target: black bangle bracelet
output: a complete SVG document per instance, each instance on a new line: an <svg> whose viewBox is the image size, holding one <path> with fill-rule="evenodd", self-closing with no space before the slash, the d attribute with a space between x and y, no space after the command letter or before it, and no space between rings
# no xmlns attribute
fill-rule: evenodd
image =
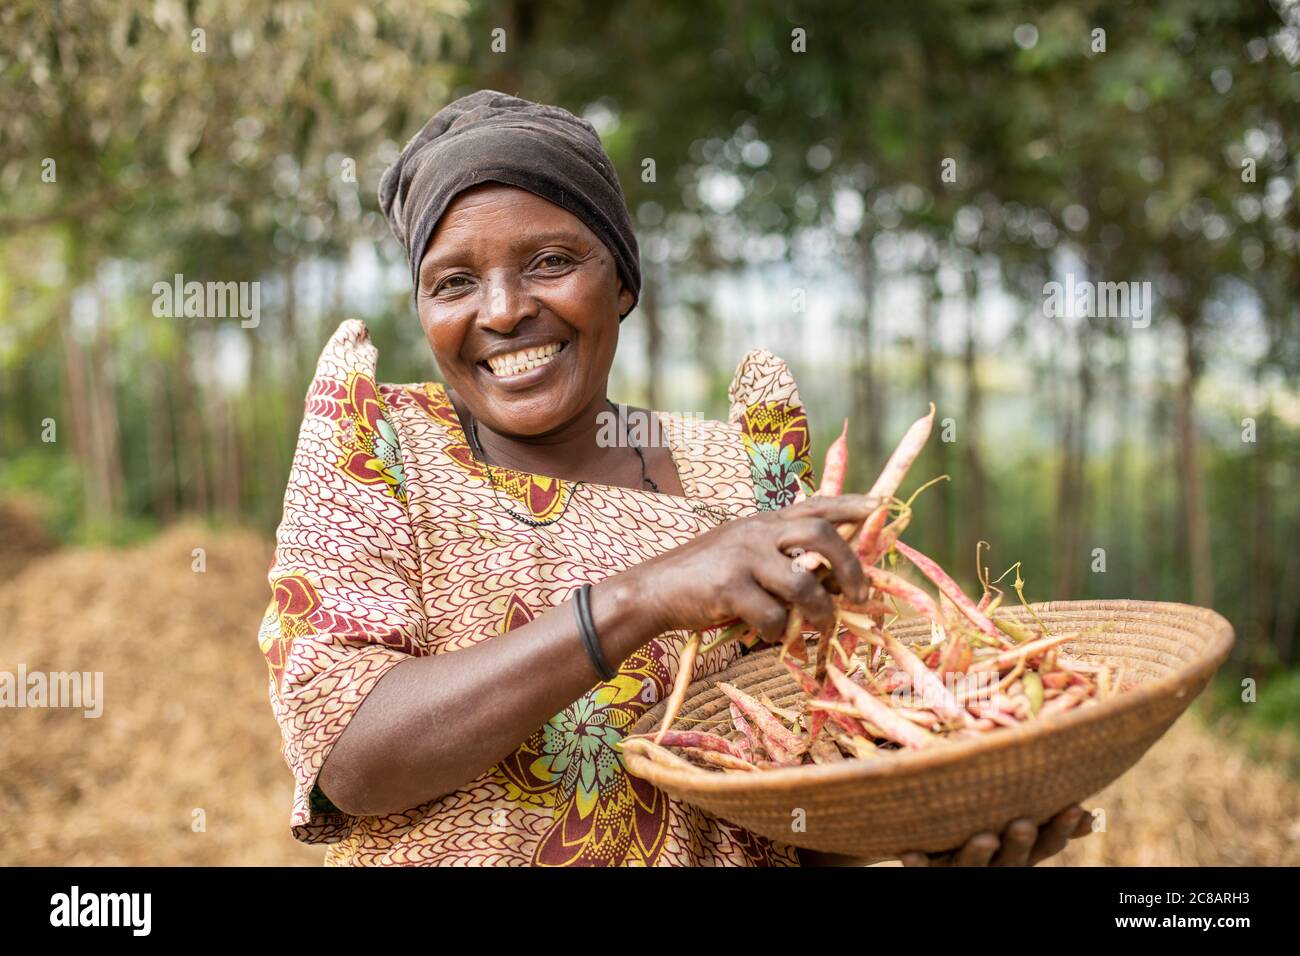
<svg viewBox="0 0 1300 956"><path fill-rule="evenodd" d="M602 680L607 681L612 680L616 675L604 656L599 643L590 606L591 584L583 584L576 594L574 600L576 617L581 637L588 656L593 667Z"/></svg>

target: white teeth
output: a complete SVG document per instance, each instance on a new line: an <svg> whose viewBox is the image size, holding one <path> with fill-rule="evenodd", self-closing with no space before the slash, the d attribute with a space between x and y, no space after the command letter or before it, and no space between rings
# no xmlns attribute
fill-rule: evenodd
<svg viewBox="0 0 1300 956"><path fill-rule="evenodd" d="M553 343L546 346L526 349L488 359L488 365L495 376L502 377L520 374L549 363L561 348L561 343Z"/></svg>

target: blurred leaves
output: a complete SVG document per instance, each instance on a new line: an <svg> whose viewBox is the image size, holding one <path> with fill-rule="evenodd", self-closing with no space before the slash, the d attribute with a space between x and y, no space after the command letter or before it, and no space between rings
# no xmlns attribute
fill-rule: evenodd
<svg viewBox="0 0 1300 956"><path fill-rule="evenodd" d="M449 68L438 61L457 41L462 0L399 0L370 12L348 2L128 2L86 0L64 4L18 1L0 11L0 76L13 99L0 127L0 220L10 230L34 223L72 223L87 240L90 260L107 251L154 257L159 232L203 245L206 252L224 243L254 244L283 253L342 250L359 225L360 213L386 160L378 152L410 135L412 101L435 102L448 97ZM358 183L344 184L338 178L338 157L355 161ZM57 162L57 182L41 182L42 160Z"/></svg>
<svg viewBox="0 0 1300 956"><path fill-rule="evenodd" d="M954 474L917 521L918 544L964 569L975 535L996 539L999 558L1025 558L1032 595L1190 597L1211 573L1211 600L1234 619L1251 659L1275 667L1300 650L1300 564L1288 557L1300 522L1296 461L1300 367L1300 77L1300 3L1211 0L877 3L698 0L692 4L441 0L384 3L139 0L8 1L0 14L0 432L0 485L40 486L85 523L169 522L188 513L234 514L274 526L313 356L335 321L359 313L369 324L391 381L433 376L375 194L379 174L431 114L454 97L485 86L565 106L596 124L620 173L654 293L626 326L624 351L648 355L621 384L721 409L737 345L788 343L820 437L844 413L861 429L853 467L869 473L899 418L934 399L958 422L958 443L935 450L922 466ZM262 282L265 319L256 331L150 318L150 287L180 272L188 279ZM1044 284L1068 271L1094 281L1151 281L1159 320L1141 334L1124 317L1044 317ZM1111 550L1107 575L1085 575L1087 548L1100 540ZM1234 423L1248 413L1261 421L1258 446L1237 441ZM44 448L34 436L47 416L60 421L60 445ZM820 299L805 312L783 311L795 288Z"/></svg>

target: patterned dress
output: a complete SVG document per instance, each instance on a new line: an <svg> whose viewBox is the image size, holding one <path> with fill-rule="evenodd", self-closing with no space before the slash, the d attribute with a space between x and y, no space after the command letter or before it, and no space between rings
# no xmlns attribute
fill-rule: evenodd
<svg viewBox="0 0 1300 956"><path fill-rule="evenodd" d="M273 594L258 639L270 668L270 696L296 786L290 823L295 839L328 845L326 865L798 865L797 852L712 817L626 773L616 746L630 727L672 688L683 632L653 639L623 663L614 679L596 685L528 737L512 755L461 789L402 813L360 818L339 811L315 784L327 754L367 695L390 668L412 656L453 652L507 631L568 600L582 582L594 583L682 544L723 520L789 504L812 486L807 420L787 365L766 351L754 350L741 361L731 388L728 423L657 412L686 497L495 470L497 493L469 449L461 424L441 384L377 385L375 349L361 321L342 323L325 348L309 390L269 578ZM741 651L734 643L709 653L696 666L711 674L731 664ZM556 522L534 529L509 516L506 509L547 519L563 513Z"/></svg>

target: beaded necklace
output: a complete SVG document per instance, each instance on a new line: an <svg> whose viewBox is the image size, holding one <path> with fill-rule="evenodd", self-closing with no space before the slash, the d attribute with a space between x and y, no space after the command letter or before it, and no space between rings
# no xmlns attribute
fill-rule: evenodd
<svg viewBox="0 0 1300 956"><path fill-rule="evenodd" d="M500 490L496 482L492 466L487 460L477 432L477 421L467 408L465 413L469 420L468 436L473 453L484 466L494 498L500 503ZM561 511L551 519L541 520L520 513L503 505L504 512L521 523L531 527L543 527L557 522L564 516L578 491L586 482L580 480L573 482ZM710 517L719 522L726 521L738 516L720 507L687 501L688 507L698 515ZM642 489L648 488L656 493L661 493L660 486L649 476L644 453L628 434L626 440L640 460L642 477ZM607 398L607 403L617 414L617 407Z"/></svg>
<svg viewBox="0 0 1300 956"><path fill-rule="evenodd" d="M466 413L471 421L468 433L473 451L484 467L495 498L500 502L500 491L494 476L493 467L487 460L477 432L477 421L467 408ZM550 519L540 520L521 514L508 507L503 507L506 513L520 522L533 527L542 527L557 522L563 517L577 492L585 482L576 480L571 487L561 512ZM660 489L654 479L649 476L646 461L642 451L628 434L627 441L640 460L641 472L641 487L659 493ZM607 399L607 404L617 413L617 409L612 402Z"/></svg>

